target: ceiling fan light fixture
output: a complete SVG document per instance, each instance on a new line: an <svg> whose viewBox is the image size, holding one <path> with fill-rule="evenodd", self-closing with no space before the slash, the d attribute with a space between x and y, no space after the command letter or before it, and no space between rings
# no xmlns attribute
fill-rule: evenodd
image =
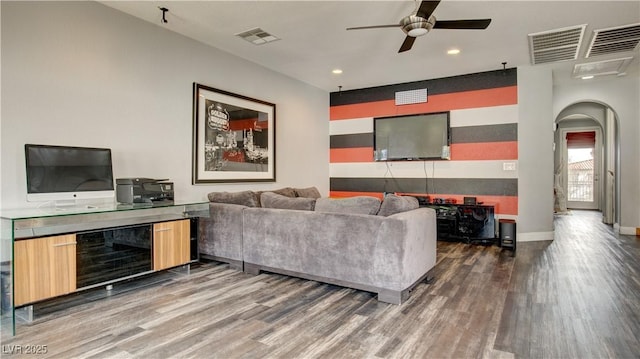
<svg viewBox="0 0 640 359"><path fill-rule="evenodd" d="M415 15L411 15L402 19L400 23L403 31L409 36L413 37L417 37L422 36L428 33L433 27L435 23L435 17L431 16L427 19Z"/></svg>
<svg viewBox="0 0 640 359"><path fill-rule="evenodd" d="M424 35L428 33L428 30L424 28L413 28L407 32L408 35L414 37L418 37Z"/></svg>

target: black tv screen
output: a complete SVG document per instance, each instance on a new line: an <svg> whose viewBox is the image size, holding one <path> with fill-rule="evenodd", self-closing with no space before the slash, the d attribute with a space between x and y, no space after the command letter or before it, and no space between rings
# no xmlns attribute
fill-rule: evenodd
<svg viewBox="0 0 640 359"><path fill-rule="evenodd" d="M106 148L92 148L26 144L25 148L27 193L27 201L114 197L114 186L111 155L111 150Z"/></svg>
<svg viewBox="0 0 640 359"><path fill-rule="evenodd" d="M440 113L435 113L376 118L374 120L374 160L379 161L408 160L438 160L449 159L450 134L449 111Z"/></svg>

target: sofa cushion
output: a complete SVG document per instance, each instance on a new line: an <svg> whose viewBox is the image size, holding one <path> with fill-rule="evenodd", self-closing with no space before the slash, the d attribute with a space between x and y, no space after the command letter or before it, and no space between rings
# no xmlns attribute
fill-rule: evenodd
<svg viewBox="0 0 640 359"><path fill-rule="evenodd" d="M256 207L257 205L255 196L254 192L250 191L242 191L238 192L212 192L208 194L208 198L210 202L221 203L234 204L243 205L249 207Z"/></svg>
<svg viewBox="0 0 640 359"><path fill-rule="evenodd" d="M316 187L309 187L307 188L295 188L294 190L297 197L314 198L320 198L321 194L320 193Z"/></svg>
<svg viewBox="0 0 640 359"><path fill-rule="evenodd" d="M257 207L262 207L261 202L261 197L262 193L270 192L293 198L297 196L294 189L290 187L285 187L280 189L269 191L259 191L255 192L256 201Z"/></svg>
<svg viewBox="0 0 640 359"><path fill-rule="evenodd" d="M320 198L316 200L315 211L320 212L345 213L375 215L380 207L380 201L378 198L369 196L353 196L355 197L341 198L337 199L331 198Z"/></svg>
<svg viewBox="0 0 640 359"><path fill-rule="evenodd" d="M418 200L414 197L408 196L400 196L393 194L389 194L384 197L381 205L379 210L378 215L383 216L387 216L419 208Z"/></svg>
<svg viewBox="0 0 640 359"><path fill-rule="evenodd" d="M265 192L261 194L261 203L263 208L270 208L285 209L300 210L313 211L316 200L315 198L308 198L300 197L292 198L275 193L271 192ZM286 217L282 219L286 221Z"/></svg>

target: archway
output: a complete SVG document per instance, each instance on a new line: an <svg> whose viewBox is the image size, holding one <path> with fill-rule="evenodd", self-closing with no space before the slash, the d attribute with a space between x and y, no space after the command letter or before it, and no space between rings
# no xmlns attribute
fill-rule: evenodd
<svg viewBox="0 0 640 359"><path fill-rule="evenodd" d="M612 224L618 221L619 185L618 172L618 120L614 110L606 104L594 101L583 101L568 106L561 111L555 120L554 157L555 177L554 188L556 213L564 213L571 208L594 209L602 212L603 223ZM591 151L592 158L581 158L570 160L568 155L572 149L582 149L583 154ZM591 178L589 184L584 180L588 178L589 170ZM581 178L576 183L576 178ZM573 151L577 153L582 151Z"/></svg>

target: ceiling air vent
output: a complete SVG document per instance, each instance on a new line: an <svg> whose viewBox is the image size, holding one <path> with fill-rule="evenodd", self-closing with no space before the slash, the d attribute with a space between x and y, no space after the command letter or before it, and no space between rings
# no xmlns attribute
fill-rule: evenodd
<svg viewBox="0 0 640 359"><path fill-rule="evenodd" d="M622 26L598 30L594 30L592 39L585 57L589 58L589 57L622 52L632 51L637 47L640 42L640 24L633 24Z"/></svg>
<svg viewBox="0 0 640 359"><path fill-rule="evenodd" d="M266 43L276 41L281 39L275 36L270 34L259 28L255 28L250 30L249 30L236 34L235 35L255 45L261 45Z"/></svg>
<svg viewBox="0 0 640 359"><path fill-rule="evenodd" d="M582 40L586 24L532 34L528 34L531 60L532 64L537 64L577 59L578 53Z"/></svg>
<svg viewBox="0 0 640 359"><path fill-rule="evenodd" d="M589 76L614 75L624 75L626 69L634 57L625 57L621 58L601 61L579 64L575 64L573 72L573 77L578 78Z"/></svg>

